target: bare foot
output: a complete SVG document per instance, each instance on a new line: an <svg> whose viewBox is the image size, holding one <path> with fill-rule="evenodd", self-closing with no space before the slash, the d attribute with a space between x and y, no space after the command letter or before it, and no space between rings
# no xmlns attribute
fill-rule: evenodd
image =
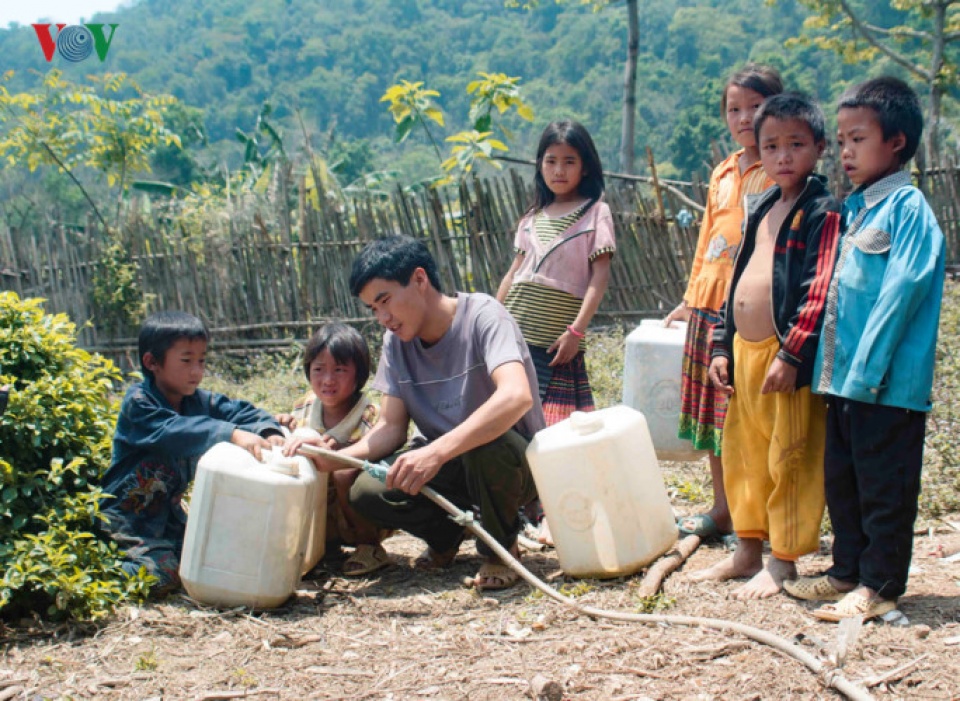
<svg viewBox="0 0 960 701"><path fill-rule="evenodd" d="M736 578L751 577L759 572L763 568L762 555L762 542L758 539L744 538L739 541L737 549L733 554L709 568L698 570L690 575L691 581L723 581Z"/></svg>
<svg viewBox="0 0 960 701"><path fill-rule="evenodd" d="M767 598L781 592L783 581L797 578L797 570L794 562L783 560L770 556L765 568L759 572L745 584L733 592L732 597L738 600L749 600Z"/></svg>
<svg viewBox="0 0 960 701"><path fill-rule="evenodd" d="M537 539L539 543L549 546L554 546L555 544L546 518L544 517L541 521Z"/></svg>

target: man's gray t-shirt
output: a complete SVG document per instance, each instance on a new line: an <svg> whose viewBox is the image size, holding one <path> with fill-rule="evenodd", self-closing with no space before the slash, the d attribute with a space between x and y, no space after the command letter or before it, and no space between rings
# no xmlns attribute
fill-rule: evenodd
<svg viewBox="0 0 960 701"><path fill-rule="evenodd" d="M502 305L489 295L478 293L458 293L456 312L451 326L438 342L426 348L419 338L404 343L389 331L385 332L382 353L372 387L403 401L409 416L427 439L434 440L458 426L491 397L496 388L491 376L495 369L507 362L522 362L535 404L514 427L522 435L529 438L546 426L540 402L535 369L519 327Z"/></svg>

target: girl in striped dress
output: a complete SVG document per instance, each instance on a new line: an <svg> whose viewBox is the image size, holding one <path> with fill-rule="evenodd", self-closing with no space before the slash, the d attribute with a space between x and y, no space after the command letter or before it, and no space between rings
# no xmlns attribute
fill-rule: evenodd
<svg viewBox="0 0 960 701"><path fill-rule="evenodd" d="M710 363L710 347L712 331L719 319L719 311L726 298L735 257L741 241L744 197L761 192L773 184L762 168L753 126L754 114L766 98L783 91L781 78L774 68L749 63L729 78L721 98L721 109L732 138L741 147L716 167L711 176L706 209L704 213L692 270L683 300L665 319L666 326L673 320L688 321L683 360L679 438L690 439L695 449L708 451L715 502L709 512L681 518L678 524L681 535L695 534L705 538L715 538L732 532L732 525L724 488L721 455L721 438L726 409L726 398L715 391L707 376Z"/></svg>
<svg viewBox="0 0 960 701"><path fill-rule="evenodd" d="M520 222L515 239L515 257L498 289L497 297L517 320L536 367L540 398L548 426L569 416L574 410L590 411L595 408L584 359L586 331L607 289L611 260L615 247L614 225L609 207L602 200L604 185L601 161L589 133L580 123L567 120L550 123L542 134L537 152L534 202ZM545 526L541 528L540 540L549 543L549 534Z"/></svg>

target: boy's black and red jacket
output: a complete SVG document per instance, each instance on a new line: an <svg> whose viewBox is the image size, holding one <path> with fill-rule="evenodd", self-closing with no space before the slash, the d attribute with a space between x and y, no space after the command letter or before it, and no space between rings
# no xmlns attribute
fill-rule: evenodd
<svg viewBox="0 0 960 701"><path fill-rule="evenodd" d="M780 346L778 357L798 369L796 388L810 385L825 309L828 290L838 253L841 219L839 202L827 190L825 177L811 174L802 193L783 222L776 239L774 253L771 303L775 327ZM736 330L731 305L739 279L754 249L759 224L780 197L780 187L774 186L762 193L747 198L745 209L745 228L725 302L720 312L720 320L713 331L711 356L729 358L728 375L733 378L733 340Z"/></svg>

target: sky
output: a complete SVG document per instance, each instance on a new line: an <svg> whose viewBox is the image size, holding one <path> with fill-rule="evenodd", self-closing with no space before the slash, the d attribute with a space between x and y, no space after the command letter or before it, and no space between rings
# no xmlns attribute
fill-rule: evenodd
<svg viewBox="0 0 960 701"><path fill-rule="evenodd" d="M28 25L44 20L53 23L76 24L82 20L90 20L96 12L115 11L119 6L132 4L132 0L0 0L0 28L5 28L12 22Z"/></svg>

